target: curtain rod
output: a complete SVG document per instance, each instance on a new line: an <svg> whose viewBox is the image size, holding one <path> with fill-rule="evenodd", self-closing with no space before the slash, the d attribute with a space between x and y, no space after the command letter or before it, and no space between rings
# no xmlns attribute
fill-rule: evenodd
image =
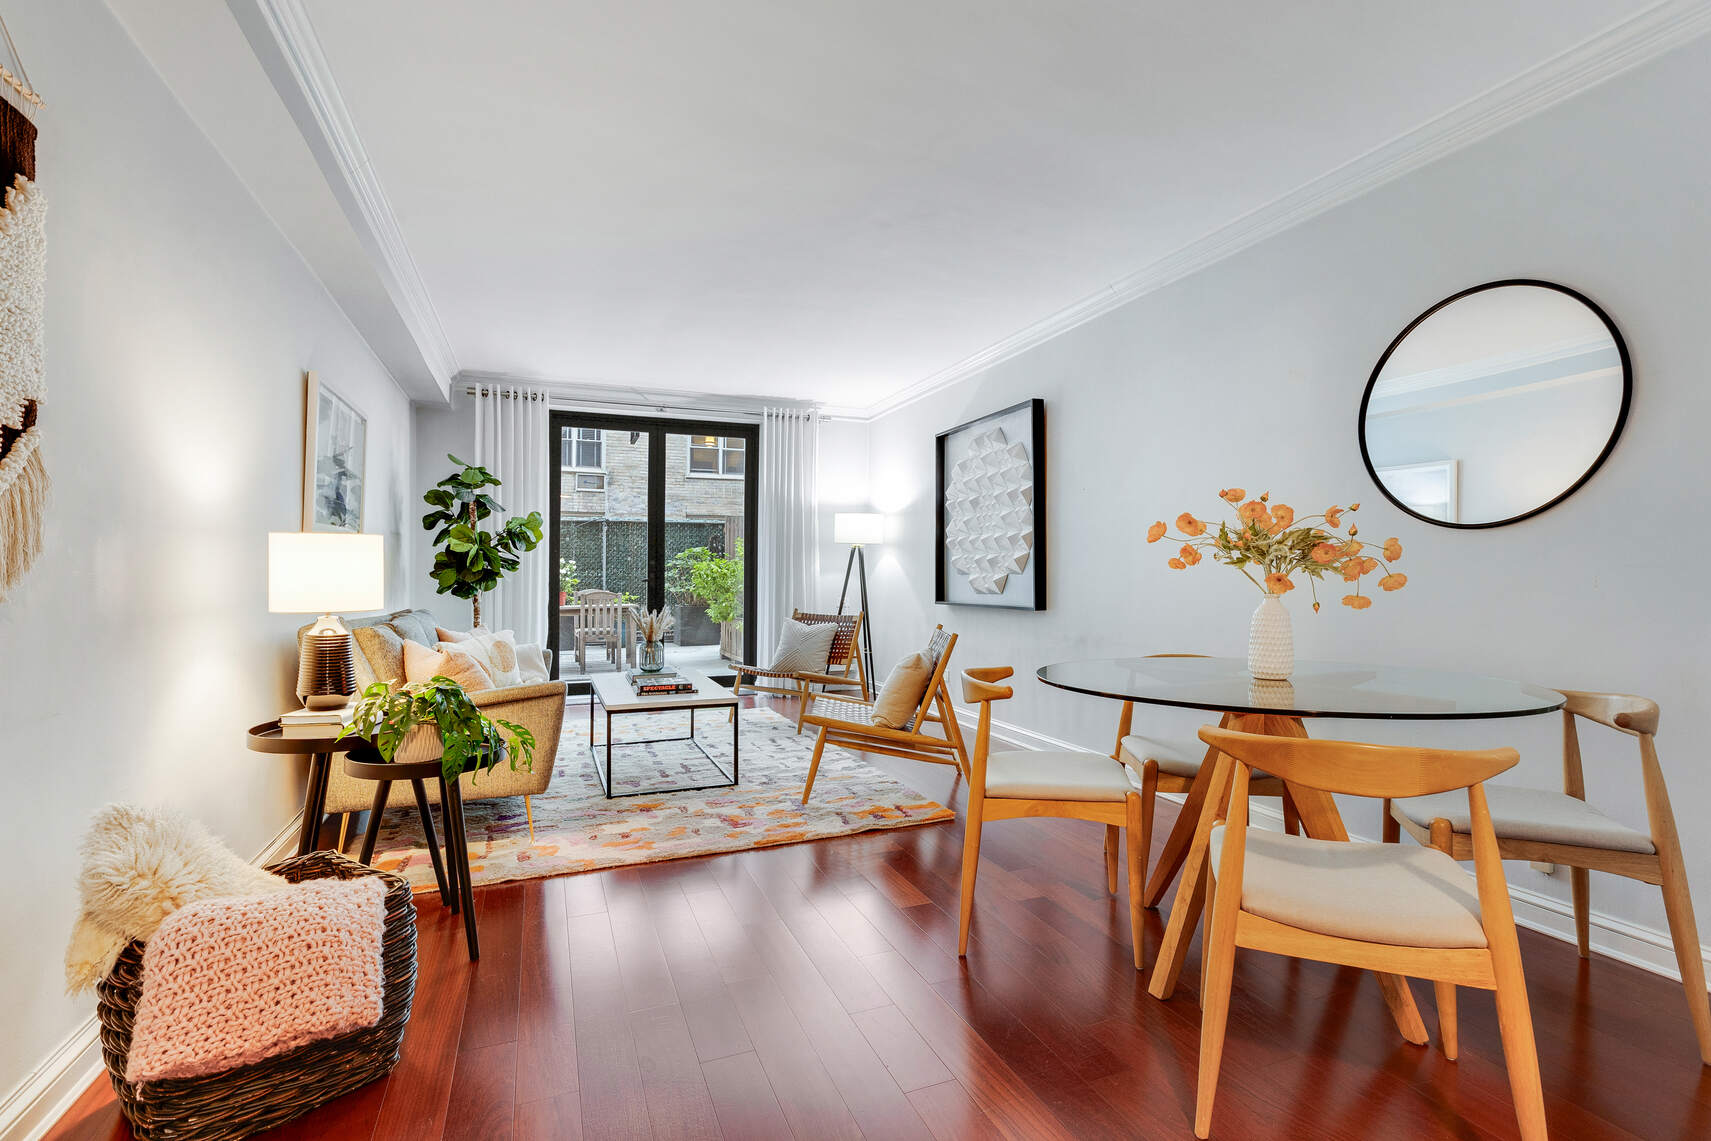
<svg viewBox="0 0 1711 1141"><path fill-rule="evenodd" d="M699 403L677 406L639 399L631 400L542 391L515 394L504 390L506 385L487 382L479 385L467 385L463 393L470 398L481 395L482 391L492 391L501 398L545 399L566 410L597 410L603 408L647 412L690 419L707 414L724 415L760 419L764 409L752 405L742 406ZM809 406L802 406L801 410L807 411Z"/></svg>

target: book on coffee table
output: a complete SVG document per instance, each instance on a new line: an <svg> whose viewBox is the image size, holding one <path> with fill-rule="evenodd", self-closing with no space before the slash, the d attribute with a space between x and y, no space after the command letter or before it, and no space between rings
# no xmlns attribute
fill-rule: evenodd
<svg viewBox="0 0 1711 1141"><path fill-rule="evenodd" d="M637 670L630 670L626 676L634 692L639 696L687 693L695 692L696 686L692 680L674 671L666 671L647 673Z"/></svg>

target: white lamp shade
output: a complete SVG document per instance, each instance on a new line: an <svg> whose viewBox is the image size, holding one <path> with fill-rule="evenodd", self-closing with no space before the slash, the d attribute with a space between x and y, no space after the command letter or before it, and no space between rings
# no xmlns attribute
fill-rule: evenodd
<svg viewBox="0 0 1711 1141"><path fill-rule="evenodd" d="M877 513L834 513L834 541L839 544L863 545L884 543L884 516Z"/></svg>
<svg viewBox="0 0 1711 1141"><path fill-rule="evenodd" d="M332 614L380 610L385 604L384 536L367 534L290 532L268 534L268 610L275 613Z"/></svg>

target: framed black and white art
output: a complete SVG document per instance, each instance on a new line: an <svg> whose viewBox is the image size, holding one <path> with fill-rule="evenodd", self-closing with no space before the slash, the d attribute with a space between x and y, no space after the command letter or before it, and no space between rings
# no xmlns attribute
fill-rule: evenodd
<svg viewBox="0 0 1711 1141"><path fill-rule="evenodd" d="M303 530L321 532L363 532L366 450L366 418L349 402L321 384L316 372L306 372L305 438L303 488Z"/></svg>
<svg viewBox="0 0 1711 1141"><path fill-rule="evenodd" d="M936 437L936 602L1034 611L1047 608L1045 402L1037 397L954 427Z"/></svg>

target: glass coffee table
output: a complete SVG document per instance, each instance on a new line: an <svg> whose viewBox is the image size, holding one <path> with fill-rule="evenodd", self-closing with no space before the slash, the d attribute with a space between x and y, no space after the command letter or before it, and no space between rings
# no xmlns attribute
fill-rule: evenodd
<svg viewBox="0 0 1711 1141"><path fill-rule="evenodd" d="M625 672L595 674L591 679L589 738L597 777L607 798L733 787L738 783L740 702L734 692L693 670L679 669L675 672L696 684L693 692L640 696L635 693ZM613 755L612 722L615 715L678 712L688 710L691 730L687 736L643 739L616 743L618 748L688 740L725 780L713 783L662 788L652 787L624 793L614 793L612 777ZM730 711L732 754L728 773L695 736L696 711L710 708ZM604 709L606 723L604 772L595 743L595 703Z"/></svg>

